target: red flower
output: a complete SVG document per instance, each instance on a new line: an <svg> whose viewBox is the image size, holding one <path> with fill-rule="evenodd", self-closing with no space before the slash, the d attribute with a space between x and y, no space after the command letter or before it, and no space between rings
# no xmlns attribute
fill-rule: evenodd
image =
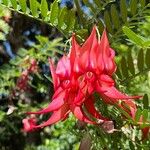
<svg viewBox="0 0 150 150"><path fill-rule="evenodd" d="M73 35L72 40L72 47L70 52L68 56L63 56L59 61L55 69L51 60L49 60L51 73L54 85L55 92L52 98L52 102L48 106L48 107L40 111L36 112L29 112L29 114L43 114L52 112L51 117L45 122L35 127L42 127L50 125L55 123L61 120L65 120L70 112L74 114L76 118L80 120L88 123L95 124L96 122L94 121L85 114L83 110L84 106L88 113L92 115L95 119L99 119L100 121L104 121L109 120L104 117L98 112L94 106L94 102L93 93L98 92L101 97L106 103L111 104L117 103L120 99L128 101L128 99L139 98L139 96L128 96L118 91L115 87L115 83L111 76L115 72L116 68L116 63L115 65L114 58L115 54L114 50L110 48L106 34L106 31L104 30L101 40L97 40L96 33L96 27L94 27L92 33L83 45L81 46L77 43L75 39L75 35Z"/></svg>
<svg viewBox="0 0 150 150"><path fill-rule="evenodd" d="M17 88L19 88L21 90L27 90L28 88L29 75L30 73L34 73L37 72L37 67L38 69L37 62L35 59L31 59L30 61L30 65L27 69L23 71L21 75L17 81Z"/></svg>
<svg viewBox="0 0 150 150"><path fill-rule="evenodd" d="M23 131L28 132L29 132L33 131L36 125L36 119L34 118L26 119L28 118L22 120L23 126Z"/></svg>

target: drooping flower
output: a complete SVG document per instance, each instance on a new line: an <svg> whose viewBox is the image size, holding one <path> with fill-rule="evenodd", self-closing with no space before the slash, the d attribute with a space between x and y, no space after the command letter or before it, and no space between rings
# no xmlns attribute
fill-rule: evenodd
<svg viewBox="0 0 150 150"><path fill-rule="evenodd" d="M72 43L73 48L71 49L70 56L72 63L73 72L75 72L78 76L79 81L78 84L82 91L86 89L88 94L90 95L94 93L94 92L98 92L102 98L106 103L112 104L116 102L117 100L122 99L130 99L139 98L139 96L128 96L118 91L115 87L115 83L111 76L112 76L116 69L116 65L114 59L115 54L114 50L110 48L108 40L105 29L103 33L100 41L97 40L96 33L96 27L94 27L91 34L84 44L80 48L78 45L73 34Z"/></svg>
<svg viewBox="0 0 150 150"><path fill-rule="evenodd" d="M40 125L36 126L35 127L35 128L40 127L49 126L47 125L53 124L61 120L65 120L70 112L72 112L75 116L78 119L85 122L90 123L95 123L94 121L90 120L84 112L82 107L84 103L85 107L90 114L94 117L101 120L108 120L103 117L102 117L100 113L98 113L94 106L94 101L93 97L88 95L86 97L85 93L82 93L79 88L78 86L78 82L74 81L75 79L74 74L72 74L70 65L70 61L69 57L65 56L63 56L59 61L57 65L56 70L51 60L49 60L52 77L54 84L54 88L55 92L52 98L52 102L48 105L48 107L40 111L36 112L27 112L30 114L43 114L53 112L51 116L47 121ZM82 101L82 105L78 105L75 101Z"/></svg>
<svg viewBox="0 0 150 150"><path fill-rule="evenodd" d="M110 48L105 29L100 41L98 40L96 34L96 27L94 27L91 34L82 46L77 43L75 39L75 35L73 33L72 40L72 46L69 54L62 57L58 62L56 68L50 59L49 61L51 73L53 81L54 87L54 94L52 98L52 102L44 109L37 112L29 112L29 114L41 114L52 113L49 119L45 122L39 125L35 125L34 128L44 127L55 123L61 120L65 120L70 112L74 114L76 118L87 123L95 124L96 122L94 118L102 121L106 121L110 120L101 115L96 109L94 105L95 101L93 95L96 91L100 96L107 104L112 104L112 105L116 103L120 100L128 101L128 99L140 98L137 96L129 96L122 93L115 88L115 83L112 76L116 69L116 65L114 59L115 54L114 50ZM88 117L88 116L84 111L83 106L92 117L93 115L93 119Z"/></svg>

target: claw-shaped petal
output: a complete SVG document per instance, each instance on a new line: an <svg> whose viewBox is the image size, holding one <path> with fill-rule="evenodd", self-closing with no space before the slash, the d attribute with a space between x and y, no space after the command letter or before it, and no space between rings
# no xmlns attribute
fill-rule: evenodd
<svg viewBox="0 0 150 150"><path fill-rule="evenodd" d="M79 106L72 105L71 107L70 105L70 108L72 112L75 116L76 118L87 123L94 124L95 124L95 122L90 120L84 113L81 107Z"/></svg>
<svg viewBox="0 0 150 150"><path fill-rule="evenodd" d="M84 105L85 103L85 108L87 109L88 113L92 115L94 117L101 120L105 121L108 120L106 121L110 120L106 118L101 115L95 108L94 103L94 99L91 97L90 97L85 101Z"/></svg>
<svg viewBox="0 0 150 150"><path fill-rule="evenodd" d="M64 119L69 110L69 106L66 104L64 105L59 109L56 111L54 111L50 118L45 122L41 124L36 126L35 128L39 128L43 127L48 126L62 120L63 119Z"/></svg>
<svg viewBox="0 0 150 150"><path fill-rule="evenodd" d="M63 91L59 96L52 100L52 102L48 105L49 106L39 111L35 112L27 112L27 114L43 114L48 113L54 111L56 111L58 109L64 104L65 92Z"/></svg>

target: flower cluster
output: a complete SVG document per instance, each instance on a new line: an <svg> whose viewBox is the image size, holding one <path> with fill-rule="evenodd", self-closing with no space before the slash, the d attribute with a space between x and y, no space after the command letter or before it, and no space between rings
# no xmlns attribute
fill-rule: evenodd
<svg viewBox="0 0 150 150"><path fill-rule="evenodd" d="M141 97L139 96L129 96L120 92L120 91L116 89L115 85L115 81L113 80L112 76L116 70L116 65L114 60L115 54L114 50L109 46L107 35L105 29L100 40L97 37L96 31L96 27L94 26L92 31L90 35L83 45L81 47L76 41L74 33L72 39L72 46L68 55L64 55L58 62L57 66L55 67L52 61L49 59L51 73L53 81L54 87L54 94L52 98L52 102L44 109L37 112L30 112L27 114L41 114L52 113L49 119L45 122L39 125L32 125L32 128L39 128L47 126L55 123L61 120L65 120L70 112L72 112L76 118L82 121L87 123L94 124L101 122L108 121L109 119L104 117L101 113L97 111L94 105L95 101L94 96L93 96L95 92L98 93L102 100L107 104L113 105L115 104L119 105L118 101L121 100L127 104L129 108L133 108L133 103L134 105L133 99Z"/></svg>
<svg viewBox="0 0 150 150"><path fill-rule="evenodd" d="M30 61L30 65L27 69L22 72L21 76L17 81L17 87L19 90L23 90L23 91L28 89L29 74L37 72L37 67L38 69L37 62L35 59L31 59Z"/></svg>

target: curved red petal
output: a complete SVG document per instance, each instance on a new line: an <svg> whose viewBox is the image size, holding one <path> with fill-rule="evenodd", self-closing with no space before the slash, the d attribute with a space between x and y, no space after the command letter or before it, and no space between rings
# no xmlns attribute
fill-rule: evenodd
<svg viewBox="0 0 150 150"><path fill-rule="evenodd" d="M143 97L141 96L129 96L124 94L119 91L114 87L113 86L111 87L105 87L106 91L106 92L103 93L105 96L111 99L119 99L117 100L122 99L137 99Z"/></svg>
<svg viewBox="0 0 150 150"><path fill-rule="evenodd" d="M50 69L51 73L54 86L54 90L56 90L59 85L59 80L57 74L56 76L55 68L53 64L53 63L49 57L49 59Z"/></svg>
<svg viewBox="0 0 150 150"><path fill-rule="evenodd" d="M99 63L99 67L100 69L103 65L104 67L104 72L105 72L110 75L111 75L115 72L116 68L116 65L114 59L115 54L114 50L110 48L109 43L107 36L106 30L104 30L102 35L101 40L99 45L100 53L102 53L102 56L100 54ZM102 59L100 58L102 57Z"/></svg>
<svg viewBox="0 0 150 150"><path fill-rule="evenodd" d="M48 107L36 112L27 112L27 114L43 114L48 113L54 111L58 109L65 103L64 100L65 95L65 91L63 91L58 97L54 97L56 98L52 100L52 101L48 106Z"/></svg>
<svg viewBox="0 0 150 150"><path fill-rule="evenodd" d="M108 119L102 116L95 108L94 103L94 99L91 97L89 98L84 102L85 106L86 110L87 108L88 113L89 113L96 118L104 121L108 120Z"/></svg>
<svg viewBox="0 0 150 150"><path fill-rule="evenodd" d="M80 67L83 69L89 69L89 68L91 64L94 68L95 67L95 63L93 59L92 61L93 57L91 59L90 57L91 49L93 53L94 52L95 55L95 49L97 46L98 41L97 43L96 32L96 27L93 27L93 29L90 35L81 48L79 63Z"/></svg>
<svg viewBox="0 0 150 150"><path fill-rule="evenodd" d="M67 104L64 105L59 109L56 111L54 111L50 118L45 122L41 124L36 126L35 128L39 128L43 127L48 126L57 122L63 119L65 118L63 117L65 117L69 110L69 108Z"/></svg>
<svg viewBox="0 0 150 150"><path fill-rule="evenodd" d="M97 124L95 122L88 119L88 118L84 113L81 107L73 105L71 105L70 108L72 112L75 116L76 118L84 122L92 124Z"/></svg>
<svg viewBox="0 0 150 150"><path fill-rule="evenodd" d="M59 61L56 68L56 73L60 78L64 79L65 78L69 78L71 73L71 70L70 61L69 57L68 57L64 55Z"/></svg>

